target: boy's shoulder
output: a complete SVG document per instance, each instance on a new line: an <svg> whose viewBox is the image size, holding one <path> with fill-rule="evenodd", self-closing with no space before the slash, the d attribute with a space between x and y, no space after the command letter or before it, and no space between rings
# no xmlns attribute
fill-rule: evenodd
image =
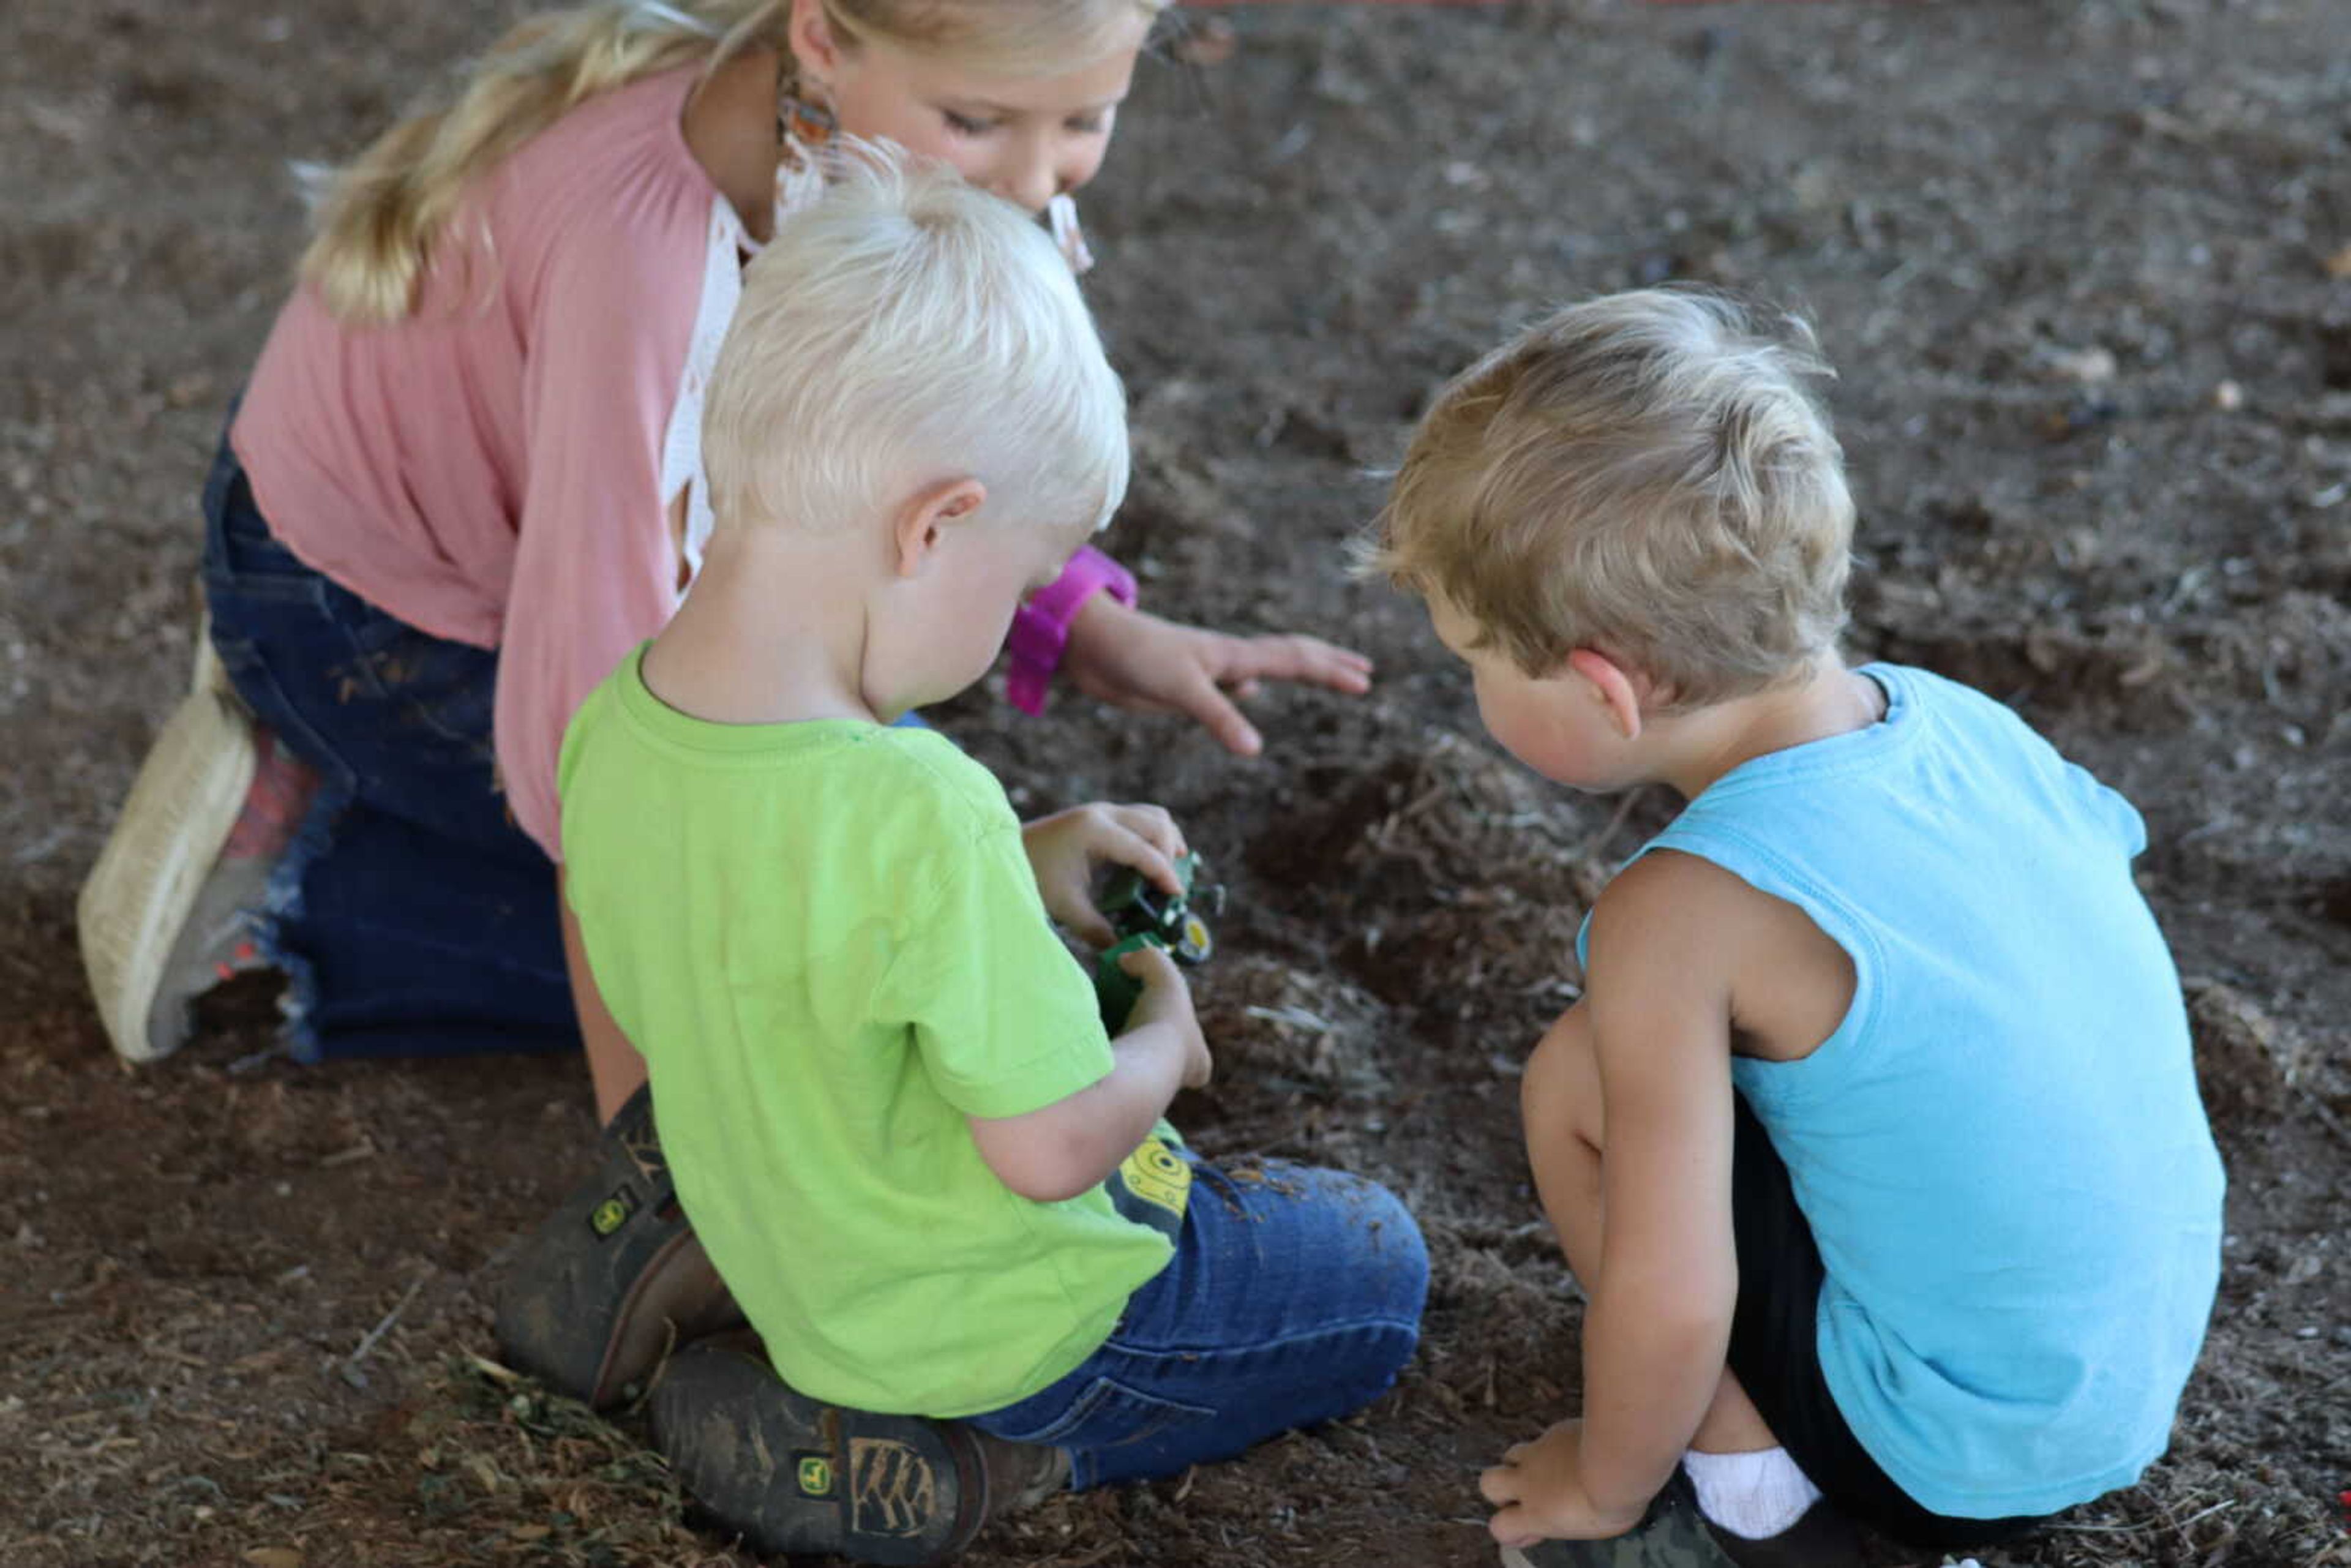
<svg viewBox="0 0 2351 1568"><path fill-rule="evenodd" d="M1610 879L1593 904L1583 936L1586 966L1604 961L1613 970L1650 970L1660 983L1692 986L1735 969L1744 937L1771 926L1782 904L1729 870L1708 859L1666 846L1641 854Z"/></svg>
<svg viewBox="0 0 2351 1568"><path fill-rule="evenodd" d="M861 827L907 839L972 841L1019 827L1009 800L997 777L937 732L919 726L887 727L847 720L734 727L696 719L663 703L643 682L641 649L632 653L581 703L569 728L559 769L560 790L569 803L590 774L605 782L600 797L620 812L643 809L646 788L664 799L694 800L721 816L738 807L768 819L778 797L789 797L800 821L844 831Z"/></svg>
<svg viewBox="0 0 2351 1568"><path fill-rule="evenodd" d="M2029 719L1992 695L1952 677L1913 666L1875 664L1865 667L1910 706L1924 711L1945 761L1962 768L1972 784L1966 805L1986 821L2060 834L2092 834L2136 857L2147 845L2146 823L2126 796L2065 754Z"/></svg>
<svg viewBox="0 0 2351 1568"><path fill-rule="evenodd" d="M789 780L777 781L806 807L806 832L850 835L868 846L870 863L896 866L907 879L932 884L966 874L983 864L994 867L1020 859L1019 819L999 779L940 733L925 727L859 726L833 745L817 748L797 761Z"/></svg>
<svg viewBox="0 0 2351 1568"><path fill-rule="evenodd" d="M858 750L862 762L876 789L888 788L887 798L901 801L907 810L924 815L942 835L976 839L1008 830L1018 831L1019 821L1003 784L994 774L935 730L901 725L875 731Z"/></svg>
<svg viewBox="0 0 2351 1568"><path fill-rule="evenodd" d="M1727 901L1733 890L1746 886L1740 879L1705 859L1664 848L1643 853L1621 868L1602 888L1590 911L1593 926L1615 936L1635 940L1655 937L1679 940L1695 916L1702 917Z"/></svg>
<svg viewBox="0 0 2351 1568"><path fill-rule="evenodd" d="M1586 978L1604 974L1618 1016L1632 1016L1634 1050L1646 1051L1684 1024L1718 1045L1729 1039L1746 1054L1782 1059L1804 1053L1836 1029L1849 1008L1854 989L1853 960L1805 909L1705 857L1667 848L1641 855L1604 889L1593 910Z"/></svg>

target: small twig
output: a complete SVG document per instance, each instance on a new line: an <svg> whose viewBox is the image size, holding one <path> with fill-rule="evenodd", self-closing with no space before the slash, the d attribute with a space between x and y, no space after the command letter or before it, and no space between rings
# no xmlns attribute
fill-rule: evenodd
<svg viewBox="0 0 2351 1568"><path fill-rule="evenodd" d="M340 1373L347 1383L358 1390L366 1388L366 1379L358 1368L389 1331L420 1291L426 1278L421 1274L391 1311L366 1334L345 1362Z"/></svg>
<svg viewBox="0 0 2351 1568"><path fill-rule="evenodd" d="M1439 779L1405 807L1392 814L1392 821L1400 823L1412 821L1436 806L1444 800L1449 791L1448 782Z"/></svg>
<svg viewBox="0 0 2351 1568"><path fill-rule="evenodd" d="M2205 1519L2234 1506L2237 1499L2227 1499L2209 1506L2185 1520L2178 1521L2173 1527L2184 1534L2188 1527Z"/></svg>

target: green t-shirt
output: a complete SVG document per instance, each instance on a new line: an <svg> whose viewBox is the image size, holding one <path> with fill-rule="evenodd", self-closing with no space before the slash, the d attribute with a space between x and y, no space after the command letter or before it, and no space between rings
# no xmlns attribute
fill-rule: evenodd
<svg viewBox="0 0 2351 1568"><path fill-rule="evenodd" d="M955 1417L1024 1399L1071 1370L1108 1337L1132 1292L1165 1267L1172 1248L1159 1229L1123 1218L1102 1186L1061 1203L1035 1203L1005 1187L977 1152L965 1116L1011 1117L1063 1099L1106 1076L1113 1062L1089 979L1050 925L1002 786L938 734L844 720L733 727L695 720L662 704L643 684L640 649L588 698L569 727L559 770L569 894L599 988L621 1028L647 1058L664 1150L696 1232L787 1381L811 1396L864 1409Z"/></svg>

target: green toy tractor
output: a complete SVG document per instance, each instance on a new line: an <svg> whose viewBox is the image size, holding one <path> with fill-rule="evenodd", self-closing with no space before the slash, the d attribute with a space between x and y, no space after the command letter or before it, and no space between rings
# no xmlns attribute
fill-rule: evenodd
<svg viewBox="0 0 2351 1568"><path fill-rule="evenodd" d="M1214 951L1214 937L1202 913L1222 915L1225 889L1219 884L1202 885L1205 861L1188 853L1175 862L1185 892L1173 895L1130 868L1122 868L1113 878L1100 905L1117 938L1099 955L1095 975L1097 995L1105 1026L1113 1035L1120 1033L1141 991L1141 984L1120 967L1120 958L1145 945L1163 946L1177 963L1188 967L1204 963Z"/></svg>

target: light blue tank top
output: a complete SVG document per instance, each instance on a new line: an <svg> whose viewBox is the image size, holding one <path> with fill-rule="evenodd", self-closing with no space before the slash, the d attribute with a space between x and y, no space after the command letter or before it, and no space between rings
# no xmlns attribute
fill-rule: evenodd
<svg viewBox="0 0 2351 1568"><path fill-rule="evenodd" d="M1800 908L1853 958L1858 985L1848 1014L1830 1039L1799 1062L1734 1059L1734 1079L1783 1160L1824 1262L1817 1343L1827 1385L1855 1436L1894 1481L1929 1511L1980 1518L2051 1512L2132 1482L2162 1451L2216 1293L2224 1177L2199 1098L2179 986L2165 944L2129 870L2146 838L2138 813L1988 696L1921 670L1867 665L1889 700L1884 723L1749 761L1718 780L1640 852L1670 849L1705 859Z"/></svg>

